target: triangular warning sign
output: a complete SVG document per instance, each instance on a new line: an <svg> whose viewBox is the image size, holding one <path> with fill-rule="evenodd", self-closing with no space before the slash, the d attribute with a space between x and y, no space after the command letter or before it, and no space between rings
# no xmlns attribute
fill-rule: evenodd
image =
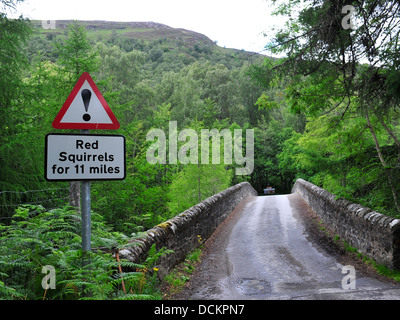
<svg viewBox="0 0 400 320"><path fill-rule="evenodd" d="M117 129L121 126L91 77L86 71L81 76L53 122L53 127L57 129Z"/></svg>

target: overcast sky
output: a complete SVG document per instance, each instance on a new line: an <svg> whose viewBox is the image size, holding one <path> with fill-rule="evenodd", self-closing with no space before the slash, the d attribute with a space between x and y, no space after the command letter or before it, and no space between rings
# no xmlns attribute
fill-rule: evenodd
<svg viewBox="0 0 400 320"><path fill-rule="evenodd" d="M263 34L265 32L270 33L274 22L283 23L270 15L272 8L269 0L140 0L111 0L106 1L98 0L27 0L18 6L18 12L33 20L61 20L65 19L88 20L129 21L151 21L165 24L172 27L188 29L204 34L221 46L258 52L263 50L268 41Z"/></svg>

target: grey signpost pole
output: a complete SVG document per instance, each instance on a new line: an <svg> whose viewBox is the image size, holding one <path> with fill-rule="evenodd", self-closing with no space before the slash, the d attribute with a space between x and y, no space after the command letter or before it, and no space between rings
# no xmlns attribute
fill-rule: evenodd
<svg viewBox="0 0 400 320"><path fill-rule="evenodd" d="M56 129L81 129L80 134L89 134L89 129L107 129L114 130L119 129L120 125L118 121L91 77L88 72L84 72L78 80L64 104L51 125ZM81 181L81 199L82 243L83 265L89 264L90 260L87 256L91 249L91 207L90 184L90 178L86 180L72 179L59 179L53 177L51 180L57 181L68 180ZM62 151L60 158L63 163L53 164L51 168L46 168L46 180L52 174L66 175L71 174L72 168L65 165L67 158ZM118 168L115 174L122 172L122 168ZM124 175L121 179L125 179L125 161L124 164ZM106 173L110 175L113 173L109 169ZM80 166L76 165L77 174ZM107 167L104 165L101 170ZM100 172L100 168L96 171ZM65 175L64 178L69 178ZM83 146L80 145L75 148ZM94 168L94 175L96 173Z"/></svg>
<svg viewBox="0 0 400 320"><path fill-rule="evenodd" d="M90 181L81 181L81 199L82 233L82 244L83 266L84 266L90 263L90 261L87 257L87 253L91 251L91 204L90 185ZM81 130L81 134L89 134L89 130Z"/></svg>
<svg viewBox="0 0 400 320"><path fill-rule="evenodd" d="M65 133L51 133L46 135L45 142L45 179L48 181L74 181L79 182L81 193L80 213L81 215L81 236L82 252L81 263L84 268L90 269L91 257L91 182L99 180L124 180L126 177L126 144L125 137L121 135L100 134L95 134L89 133L89 129L84 129L79 134Z"/></svg>

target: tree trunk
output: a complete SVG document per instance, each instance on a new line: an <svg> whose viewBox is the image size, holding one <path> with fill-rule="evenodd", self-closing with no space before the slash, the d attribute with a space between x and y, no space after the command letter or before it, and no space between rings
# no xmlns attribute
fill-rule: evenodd
<svg viewBox="0 0 400 320"><path fill-rule="evenodd" d="M200 165L198 161L197 165L198 169L198 203L202 202L201 201L201 186L200 177L201 179L200 174Z"/></svg>
<svg viewBox="0 0 400 320"><path fill-rule="evenodd" d="M400 148L400 143L396 136L394 134L387 126L380 117L377 116L378 119L382 125L388 133L393 139L398 147Z"/></svg>
<svg viewBox="0 0 400 320"><path fill-rule="evenodd" d="M365 113L368 125L368 127L373 137L375 145L376 151L377 149L378 156L384 168L384 170L387 175L388 179L391 189L393 197L394 202L396 206L398 212L400 212L400 208L397 197L396 190L395 190L393 182L392 177L389 171L388 172L387 164L381 152L379 142L377 138L373 127L371 124L367 108L365 108Z"/></svg>
<svg viewBox="0 0 400 320"><path fill-rule="evenodd" d="M78 181L72 181L71 183L70 181L69 194L69 205L73 207L80 208L80 182Z"/></svg>

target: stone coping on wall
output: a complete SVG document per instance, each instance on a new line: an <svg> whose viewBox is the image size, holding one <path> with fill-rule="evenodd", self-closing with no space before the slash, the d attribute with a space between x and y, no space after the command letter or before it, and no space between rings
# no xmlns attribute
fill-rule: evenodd
<svg viewBox="0 0 400 320"><path fill-rule="evenodd" d="M163 278L173 266L184 260L188 253L200 245L199 239L206 240L234 209L242 201L249 196L256 196L258 192L247 182L242 182L207 199L183 212L177 216L146 231L140 238L131 240L132 246L119 250L119 257L135 263L139 263L143 262L150 248L155 244L157 250L165 248L174 252L162 257L157 263L159 277Z"/></svg>
<svg viewBox="0 0 400 320"><path fill-rule="evenodd" d="M328 228L332 230L349 244L363 254L374 260L379 264L382 264L391 269L400 269L400 220L382 214L362 206L343 199L336 199L335 195L309 182L299 178L295 183L291 193L299 193L317 215L326 223Z"/></svg>

